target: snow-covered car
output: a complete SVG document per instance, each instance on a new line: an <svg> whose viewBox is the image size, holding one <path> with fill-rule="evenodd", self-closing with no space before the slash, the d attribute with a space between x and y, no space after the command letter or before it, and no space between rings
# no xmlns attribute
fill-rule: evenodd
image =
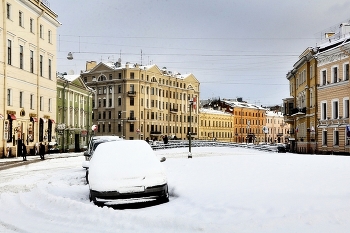
<svg viewBox="0 0 350 233"><path fill-rule="evenodd" d="M167 202L169 199L167 179L164 168L161 163L166 159L159 160L148 143L142 140L123 140L117 141L107 142L99 145L96 149L93 156L90 161L88 178L89 180L90 200L99 205L113 205L151 201Z"/></svg>
<svg viewBox="0 0 350 233"><path fill-rule="evenodd" d="M85 160L84 162L83 160L82 166L83 168L88 169L89 165L89 162L95 150L99 144L106 142L112 141L123 140L123 139L117 136L95 136L90 139L89 145L88 149L84 152Z"/></svg>

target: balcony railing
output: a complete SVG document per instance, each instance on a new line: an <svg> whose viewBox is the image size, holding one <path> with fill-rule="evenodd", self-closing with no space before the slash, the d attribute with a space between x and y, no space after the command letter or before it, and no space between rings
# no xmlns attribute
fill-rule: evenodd
<svg viewBox="0 0 350 233"><path fill-rule="evenodd" d="M129 117L128 116L127 121L136 121L137 120L136 117Z"/></svg>
<svg viewBox="0 0 350 233"><path fill-rule="evenodd" d="M153 135L157 135L162 134L161 131L150 131L150 134Z"/></svg>
<svg viewBox="0 0 350 233"><path fill-rule="evenodd" d="M127 92L128 96L136 96L136 91L129 91Z"/></svg>

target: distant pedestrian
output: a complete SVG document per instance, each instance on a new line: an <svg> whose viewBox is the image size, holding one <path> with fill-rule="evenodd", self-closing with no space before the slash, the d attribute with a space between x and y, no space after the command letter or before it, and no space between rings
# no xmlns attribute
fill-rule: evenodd
<svg viewBox="0 0 350 233"><path fill-rule="evenodd" d="M46 159L44 158L45 150L45 145L41 142L40 141L39 148L39 153L41 160L42 160Z"/></svg>
<svg viewBox="0 0 350 233"><path fill-rule="evenodd" d="M145 141L148 143L150 143L149 138L147 136Z"/></svg>
<svg viewBox="0 0 350 233"><path fill-rule="evenodd" d="M163 140L164 144L168 144L168 138L166 134L163 138Z"/></svg>
<svg viewBox="0 0 350 233"><path fill-rule="evenodd" d="M36 142L35 147L35 155L38 155L39 153L39 144L40 143Z"/></svg>
<svg viewBox="0 0 350 233"><path fill-rule="evenodd" d="M22 154L23 160L24 161L28 160L26 159L27 151L25 143L23 143L22 146L22 152L21 150Z"/></svg>

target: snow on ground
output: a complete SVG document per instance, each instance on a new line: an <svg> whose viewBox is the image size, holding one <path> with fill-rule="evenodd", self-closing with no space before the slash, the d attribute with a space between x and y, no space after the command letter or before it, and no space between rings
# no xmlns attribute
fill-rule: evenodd
<svg viewBox="0 0 350 233"><path fill-rule="evenodd" d="M85 171L81 166L84 157L80 154L60 154L61 158L50 155L51 159L18 167L0 171L0 232L153 232L302 232L347 232L350 228L350 157L346 156L283 154L239 148L192 148L193 159L187 159L187 148L160 150L155 153L160 157L165 156L168 160L164 163L167 173L171 197L169 203L147 206L143 208L129 209L100 208L89 202L88 194L89 190L85 182ZM36 161L39 157L27 157Z"/></svg>

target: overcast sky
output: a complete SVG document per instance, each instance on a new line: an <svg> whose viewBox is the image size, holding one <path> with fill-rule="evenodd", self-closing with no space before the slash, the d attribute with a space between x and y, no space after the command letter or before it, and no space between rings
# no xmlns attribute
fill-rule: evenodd
<svg viewBox="0 0 350 233"><path fill-rule="evenodd" d="M269 105L282 104L282 99L290 96L286 75L303 51L308 47L315 47L321 41L321 32L350 19L350 2L346 0L229 0L118 0L49 0L51 9L56 12L62 25L58 30L58 43L57 68L58 72L64 72L85 70L85 62L93 60L98 62L110 60L117 61L119 57L124 62L151 64L184 74L193 73L200 83L200 99L241 97L245 100L260 105ZM75 58L70 61L66 59L68 52L73 52Z"/></svg>

